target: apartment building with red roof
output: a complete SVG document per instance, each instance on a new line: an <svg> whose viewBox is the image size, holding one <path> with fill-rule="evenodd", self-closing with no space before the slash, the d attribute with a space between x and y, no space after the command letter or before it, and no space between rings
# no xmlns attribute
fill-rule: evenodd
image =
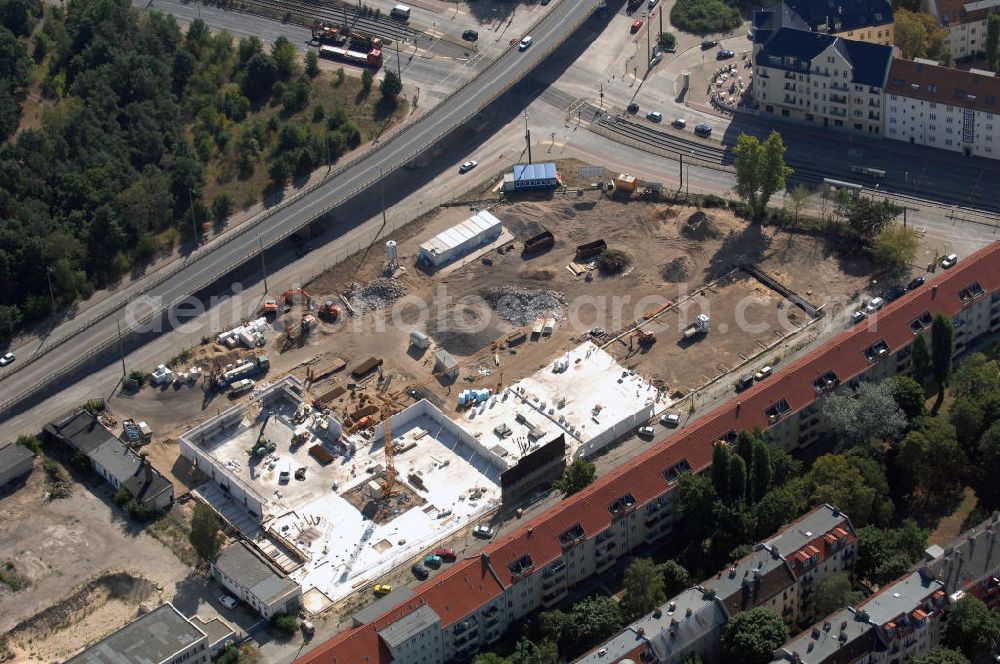
<svg viewBox="0 0 1000 664"><path fill-rule="evenodd" d="M923 0L922 9L936 18L941 26L947 29L948 33L943 46L951 53L952 57L958 59L985 52L988 16L994 12L1000 11L1000 0Z"/></svg>
<svg viewBox="0 0 1000 664"><path fill-rule="evenodd" d="M1000 329L1000 244L994 244L967 258L892 303L860 325L852 327L651 448L484 548L479 556L457 562L451 569L417 587L408 603L421 602L438 615L437 622L418 615L425 632L406 631L412 639L440 645L440 661L461 661L498 640L510 624L537 610L553 607L567 596L569 588L594 575L606 572L631 551L669 535L678 518L675 487L682 472L700 472L710 465L714 443L759 426L767 429L772 443L788 450L809 445L819 434L818 401L832 390L864 380L878 381L910 370L910 344L917 331L929 333L932 317L940 312L955 322L955 355L961 355L977 340ZM344 632L300 658L302 664L354 664L422 661L413 650L401 646L395 633L382 636L388 625L382 619ZM825 536L808 545L821 550Z"/></svg>

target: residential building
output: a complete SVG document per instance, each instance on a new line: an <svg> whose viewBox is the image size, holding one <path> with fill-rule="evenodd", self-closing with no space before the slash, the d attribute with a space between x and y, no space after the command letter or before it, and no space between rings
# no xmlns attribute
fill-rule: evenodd
<svg viewBox="0 0 1000 664"><path fill-rule="evenodd" d="M231 645L236 646L242 637L242 633L220 617L206 619L196 615L190 618L191 622L206 634L206 642L211 656L213 657L221 653L227 647Z"/></svg>
<svg viewBox="0 0 1000 664"><path fill-rule="evenodd" d="M665 664L682 664L695 655L706 664L722 663L720 637L728 621L739 612L756 607L765 607L779 615L792 627L808 617L802 609L814 579L853 569L856 552L856 536L848 518L831 506L824 505L814 509L766 541L758 544L752 553L698 586L684 591L604 644L577 660L580 664L600 664L629 657Z"/></svg>
<svg viewBox="0 0 1000 664"><path fill-rule="evenodd" d="M116 490L123 486L146 508L154 511L167 509L172 505L174 497L173 484L154 468L149 462L100 424L96 417L83 409L56 422L47 424L43 430L43 437L47 440L63 444L84 455L89 459L94 470L100 475Z"/></svg>
<svg viewBox="0 0 1000 664"><path fill-rule="evenodd" d="M857 606L839 610L789 641L776 652L772 664L819 664L864 662L868 664L890 664L908 661L912 657L926 651L940 641L942 616L949 601L941 583L918 571L913 572L886 586Z"/></svg>
<svg viewBox="0 0 1000 664"><path fill-rule="evenodd" d="M808 445L818 437L817 402L830 391L865 380L881 380L910 370L910 345L916 332L929 329L933 316L940 313L955 322L955 356L1000 328L1000 246L999 242L959 261L957 265L888 305L883 310L790 363L785 368L647 450L486 547L479 556L461 561L415 590L415 596L382 617L344 632L298 660L306 664L390 663L387 647L378 634L405 608L426 604L439 616L444 661L466 657L498 639L508 625L537 610L551 608L567 597L569 589L595 574L608 573L628 552L669 535L678 517L675 487L681 474L708 469L716 440L732 440L738 431L766 427L771 442L787 450ZM848 554L828 562L817 543L800 544L804 535L795 539L771 544L771 548L792 562L804 545L820 549L819 563L831 568L843 564ZM801 613L800 606L782 598L791 611ZM806 549L810 566L815 554ZM799 574L813 574L804 565Z"/></svg>
<svg viewBox="0 0 1000 664"><path fill-rule="evenodd" d="M947 29L948 33L943 46L956 60L984 52L987 32L987 23L989 14L1000 10L1000 0L973 0L969 2L962 0L923 0L922 9L936 18L941 26Z"/></svg>
<svg viewBox="0 0 1000 664"><path fill-rule="evenodd" d="M995 611L1000 610L1000 537L1000 513L995 513L987 519L959 537L944 548L937 546L929 548L927 558L921 569L925 574L942 582L952 602L956 601L967 594L977 597Z"/></svg>
<svg viewBox="0 0 1000 664"><path fill-rule="evenodd" d="M884 45L846 39L825 33L811 32L787 27L755 36L752 98L756 111L808 124L877 136L882 134L884 93L892 56L892 47Z"/></svg>
<svg viewBox="0 0 1000 664"><path fill-rule="evenodd" d="M0 488L30 473L32 469L35 455L31 450L17 443L12 443L0 448Z"/></svg>
<svg viewBox="0 0 1000 664"><path fill-rule="evenodd" d="M886 138L948 150L970 156L1000 159L1000 79L986 72L964 71L939 66L936 62L922 59L911 61L896 58L892 62L887 88L886 111Z"/></svg>
<svg viewBox="0 0 1000 664"><path fill-rule="evenodd" d="M893 17L891 5L887 0L846 0L835 2L828 0L785 0L785 4L806 24L811 31L824 33L850 40L855 40L891 46L893 42Z"/></svg>
<svg viewBox="0 0 1000 664"><path fill-rule="evenodd" d="M211 654L206 633L180 613L172 604L166 603L135 620L68 660L66 664L181 664L210 664Z"/></svg>
<svg viewBox="0 0 1000 664"><path fill-rule="evenodd" d="M243 543L236 543L223 550L211 566L213 577L237 597L249 605L263 617L269 619L278 614L295 614L301 605L301 587L291 580L281 575Z"/></svg>

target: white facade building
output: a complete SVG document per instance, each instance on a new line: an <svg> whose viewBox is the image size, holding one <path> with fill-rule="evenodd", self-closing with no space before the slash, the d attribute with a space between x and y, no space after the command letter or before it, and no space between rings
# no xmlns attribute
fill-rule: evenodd
<svg viewBox="0 0 1000 664"><path fill-rule="evenodd" d="M886 103L886 138L948 150L966 155L996 159L1000 158L1000 78L973 71L969 72L942 67L931 61L894 59L890 71Z"/></svg>

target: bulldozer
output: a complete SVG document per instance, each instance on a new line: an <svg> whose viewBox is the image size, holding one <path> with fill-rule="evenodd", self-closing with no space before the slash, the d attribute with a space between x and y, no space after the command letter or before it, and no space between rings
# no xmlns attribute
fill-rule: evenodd
<svg viewBox="0 0 1000 664"><path fill-rule="evenodd" d="M341 308L331 299L326 299L319 308L318 313L320 317L329 322L334 322L341 316L342 312Z"/></svg>

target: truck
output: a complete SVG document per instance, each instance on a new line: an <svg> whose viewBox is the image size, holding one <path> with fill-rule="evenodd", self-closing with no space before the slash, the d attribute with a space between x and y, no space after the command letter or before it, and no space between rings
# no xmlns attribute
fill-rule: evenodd
<svg viewBox="0 0 1000 664"><path fill-rule="evenodd" d="M342 61L361 66L367 66L376 69L381 68L383 61L382 50L373 48L365 52L353 50L348 46L340 45L336 46L328 45L322 45L319 49L319 55L325 58Z"/></svg>
<svg viewBox="0 0 1000 664"><path fill-rule="evenodd" d="M255 376L266 374L270 370L269 358L265 355L260 355L254 358L245 360L233 367L224 371L216 376L215 381L216 387L223 388L229 385L234 385L237 381Z"/></svg>
<svg viewBox="0 0 1000 664"><path fill-rule="evenodd" d="M237 396L246 392L253 388L255 382L251 379L245 378L232 383L230 390L231 396Z"/></svg>
<svg viewBox="0 0 1000 664"><path fill-rule="evenodd" d="M698 336L705 335L709 332L710 326L710 319L708 315L704 314L699 314L694 322L686 327L682 332L683 339L688 340L692 339Z"/></svg>

